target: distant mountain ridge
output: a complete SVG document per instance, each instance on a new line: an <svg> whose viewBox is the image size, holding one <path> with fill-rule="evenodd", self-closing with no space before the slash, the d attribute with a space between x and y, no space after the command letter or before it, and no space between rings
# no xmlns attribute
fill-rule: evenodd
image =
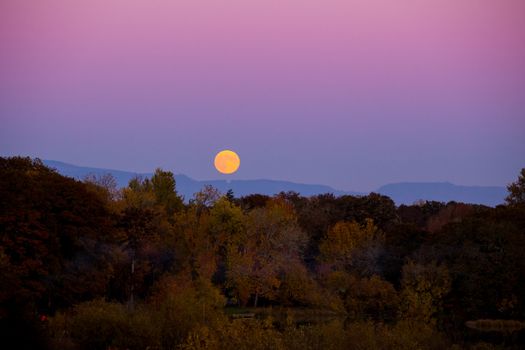
<svg viewBox="0 0 525 350"><path fill-rule="evenodd" d="M375 192L391 197L397 205L406 204L411 204L419 200L431 200L443 202L455 201L459 202L481 204L491 206L502 204L507 193L505 187L491 186L465 186L457 185L447 182L423 182L419 183L407 182L388 184L381 187ZM259 179L260 180L233 180L229 181L221 180L195 180L183 174L176 174L175 178L178 193L184 196L185 200L192 198L194 193L198 192L206 185L210 184L225 194L231 188L236 196L243 196L255 193L273 195L283 191L294 191L306 196L328 193L332 193L337 196L344 195L366 195L362 192L337 190L327 185L303 184L286 181ZM115 177L118 186L125 187L132 178L138 176L151 177L153 173L140 173L118 170L78 166L54 160L43 160L44 165L57 170L60 174L82 180L87 174L103 175L108 173Z"/></svg>
<svg viewBox="0 0 525 350"><path fill-rule="evenodd" d="M490 186L465 186L457 185L447 182L433 182L431 183L398 183L390 184L380 187L377 192L390 197L398 204L410 204L420 200L430 200L442 202L456 201L457 202L481 204L491 206L495 206L503 203L507 193L506 187Z"/></svg>
<svg viewBox="0 0 525 350"><path fill-rule="evenodd" d="M338 190L326 185L307 184L303 184L285 181L261 179L257 180L195 180L183 174L175 174L176 186L178 193L184 196L185 200L192 198L194 193L198 192L206 185L211 185L225 194L231 188L236 196L243 196L255 193L269 195L273 195L283 191L294 191L306 196L310 196L325 193L332 193L337 196L346 194L357 195L362 195L365 193ZM98 175L111 174L116 179L118 186L125 187L132 178L139 176L146 178L151 177L154 173L140 173L109 169L78 166L58 161L50 160L43 160L43 163L48 167L56 169L60 174L80 180L84 179L86 175L93 174Z"/></svg>

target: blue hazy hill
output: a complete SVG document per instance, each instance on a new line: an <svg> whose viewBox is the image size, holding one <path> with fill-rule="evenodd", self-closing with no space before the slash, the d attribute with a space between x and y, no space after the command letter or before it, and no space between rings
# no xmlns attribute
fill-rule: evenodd
<svg viewBox="0 0 525 350"><path fill-rule="evenodd" d="M380 187L376 192L392 198L397 205L404 204L411 204L419 200L431 200L443 202L453 201L467 203L483 204L490 206L495 206L504 202L506 191L505 187L489 186L461 186L446 182L423 182L421 183L398 183L390 184ZM338 190L326 185L303 184L286 181L259 179L261 180L195 180L183 174L176 174L175 178L178 193L184 196L186 201L191 198L206 185L212 185L225 194L231 188L238 197L256 193L269 195L273 195L283 191L295 191L304 196L309 196L326 193L332 193L337 196L346 194L355 195L362 195L366 193ZM57 170L60 174L82 180L88 174L102 175L110 173L116 179L118 186L125 187L132 178L137 176L150 177L153 173L140 173L118 170L77 166L62 162L50 160L43 160L44 164Z"/></svg>
<svg viewBox="0 0 525 350"><path fill-rule="evenodd" d="M326 193L332 193L335 195L349 194L360 195L364 193L341 191L325 185L303 184L286 181L270 180L263 179L257 180L195 180L183 174L175 174L177 192L187 200L193 197L193 194L199 191L206 185L211 185L225 194L231 188L236 196L243 196L256 193L269 195L273 195L283 191L295 191L305 196L309 196ZM60 174L82 180L89 174L102 175L109 173L115 178L119 187L125 187L132 178L139 176L144 177L151 177L153 173L138 173L118 170L78 166L62 162L50 160L43 160L44 165L57 170Z"/></svg>
<svg viewBox="0 0 525 350"><path fill-rule="evenodd" d="M398 204L410 204L420 200L430 200L442 202L456 201L457 202L481 204L491 206L495 206L504 202L507 192L505 187L489 186L463 186L457 185L447 182L433 182L431 183L398 183L390 184L380 187L377 192L390 197Z"/></svg>

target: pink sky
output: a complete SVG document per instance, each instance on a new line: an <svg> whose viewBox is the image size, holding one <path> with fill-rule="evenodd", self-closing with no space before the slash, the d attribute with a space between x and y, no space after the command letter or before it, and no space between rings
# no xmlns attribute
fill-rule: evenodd
<svg viewBox="0 0 525 350"><path fill-rule="evenodd" d="M215 150L233 147L244 161L237 178L269 178L328 184L341 189L368 190L391 181L451 181L461 184L501 185L514 180L525 159L525 0L378 0L348 1L268 0L264 1L92 0L2 0L0 6L0 111L3 125L0 134L0 154L23 154L87 165L145 171L161 166L198 178L218 177L211 166Z"/></svg>

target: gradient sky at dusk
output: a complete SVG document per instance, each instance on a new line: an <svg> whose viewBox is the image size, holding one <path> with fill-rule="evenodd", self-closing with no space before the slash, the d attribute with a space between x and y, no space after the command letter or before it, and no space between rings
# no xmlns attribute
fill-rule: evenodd
<svg viewBox="0 0 525 350"><path fill-rule="evenodd" d="M244 179L266 178L325 184L344 190L372 190L383 184L402 181L447 181L468 185L504 185L516 179L520 168L525 167L525 1L521 0L219 0L1 0L0 5L0 154L37 156L82 165L148 172L158 166L199 179L225 178ZM217 173L212 166L215 153L223 148L235 149L241 158L240 172L228 177Z"/></svg>

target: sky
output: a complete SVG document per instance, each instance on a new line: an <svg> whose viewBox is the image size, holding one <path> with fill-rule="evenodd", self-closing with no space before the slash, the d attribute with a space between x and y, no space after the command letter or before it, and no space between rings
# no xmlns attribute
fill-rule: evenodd
<svg viewBox="0 0 525 350"><path fill-rule="evenodd" d="M198 179L272 179L329 185L340 190L370 191L388 183L410 181L448 181L463 185L505 185L517 178L520 169L525 167L525 1L521 0L55 0L1 0L0 11L0 156L22 155L62 161L79 165L148 172L160 167ZM241 157L241 168L233 175L221 175L212 167L215 154L222 149L234 149Z"/></svg>

